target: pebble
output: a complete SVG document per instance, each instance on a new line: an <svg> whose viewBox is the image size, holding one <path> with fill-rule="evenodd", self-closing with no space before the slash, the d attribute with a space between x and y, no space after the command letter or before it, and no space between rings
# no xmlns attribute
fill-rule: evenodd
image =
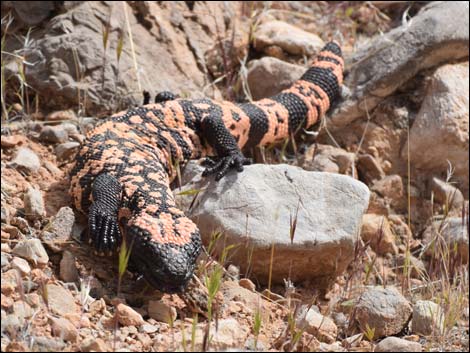
<svg viewBox="0 0 470 353"><path fill-rule="evenodd" d="M55 153L58 160L61 161L65 160L72 156L77 150L81 143L77 142L73 141L74 142L67 142L59 144L55 149Z"/></svg>
<svg viewBox="0 0 470 353"><path fill-rule="evenodd" d="M29 219L35 219L44 216L46 211L45 210L44 200L41 191L29 185L26 192L24 195L24 205L26 217Z"/></svg>
<svg viewBox="0 0 470 353"><path fill-rule="evenodd" d="M22 275L28 275L31 271L31 269L27 261L22 258L18 257L14 257L11 263L12 268L16 269L20 271Z"/></svg>
<svg viewBox="0 0 470 353"><path fill-rule="evenodd" d="M166 323L174 322L177 316L177 313L175 308L161 301L149 301L148 306L148 313L150 317L158 321Z"/></svg>
<svg viewBox="0 0 470 353"><path fill-rule="evenodd" d="M62 258L60 262L60 277L63 281L68 282L77 282L79 278L78 271L75 262L75 256L69 251L64 251Z"/></svg>
<svg viewBox="0 0 470 353"><path fill-rule="evenodd" d="M257 291L256 290L256 287L254 283L249 279L245 278L243 278L238 281L240 282L238 282L240 286L249 290L253 292Z"/></svg>
<svg viewBox="0 0 470 353"><path fill-rule="evenodd" d="M21 257L27 260L36 265L40 266L44 266L48 263L49 259L48 255L44 247L39 239L35 238L19 242L12 251L13 254Z"/></svg>
<svg viewBox="0 0 470 353"><path fill-rule="evenodd" d="M15 146L21 142L21 136L19 135L3 136L2 134L1 141L1 147L8 148L14 147Z"/></svg>
<svg viewBox="0 0 470 353"><path fill-rule="evenodd" d="M124 326L140 326L144 324L144 320L140 314L130 307L122 303L117 305L116 310L117 310L119 323Z"/></svg>
<svg viewBox="0 0 470 353"><path fill-rule="evenodd" d="M8 164L11 166L25 170L31 173L37 172L41 166L40 160L36 153L30 149L25 147L20 147L12 161Z"/></svg>
<svg viewBox="0 0 470 353"><path fill-rule="evenodd" d="M332 344L331 343L335 342L337 334L337 328L334 322L329 318L325 316L313 309L308 309L305 307L303 312L297 319L297 326L303 328L307 332L313 335L321 341Z"/></svg>
<svg viewBox="0 0 470 353"><path fill-rule="evenodd" d="M68 135L67 131L60 126L44 126L39 136L39 139L44 142L55 143L63 143L67 141L68 139Z"/></svg>
<svg viewBox="0 0 470 353"><path fill-rule="evenodd" d="M61 208L58 212L53 218L49 225L47 227L47 231L42 232L42 238L46 243L46 244L52 251L59 252L63 250L63 248L70 239L72 234L73 225L75 221L75 216L73 210L69 207L66 206Z"/></svg>

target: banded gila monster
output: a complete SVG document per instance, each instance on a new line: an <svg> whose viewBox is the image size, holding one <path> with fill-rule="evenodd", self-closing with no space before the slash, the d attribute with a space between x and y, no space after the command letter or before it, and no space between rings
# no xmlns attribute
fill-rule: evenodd
<svg viewBox="0 0 470 353"><path fill-rule="evenodd" d="M89 215L89 230L90 240L99 253L110 252L117 248L122 241L121 228L125 231L127 244L133 244L130 260L153 287L168 292L182 291L192 276L196 261L202 247L198 227L176 207L170 184L175 176L174 163L215 155L215 162L204 171L203 176L213 174L218 181L232 168L240 172L251 161L242 154L241 149L282 141L300 128L309 128L322 117L339 94L343 78L344 64L340 47L336 42L329 42L321 51L311 67L289 88L272 97L249 103L218 102L208 99L181 99L168 92L161 93L156 98L157 103L134 108L118 113L99 123L90 131L72 169L70 191L76 208Z"/></svg>

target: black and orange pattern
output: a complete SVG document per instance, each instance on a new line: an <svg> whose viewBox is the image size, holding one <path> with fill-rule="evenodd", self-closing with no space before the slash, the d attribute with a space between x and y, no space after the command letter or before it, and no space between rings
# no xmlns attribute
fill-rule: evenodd
<svg viewBox="0 0 470 353"><path fill-rule="evenodd" d="M175 175L175 162L183 163L188 160L212 155L217 159L203 174L215 174L217 180L223 177L230 169L243 170L243 165L251 163L240 151L244 148L279 142L302 128L309 128L322 117L339 94L343 78L344 65L339 44L330 41L323 49L307 72L289 88L272 97L251 103L218 102L208 99L191 100L178 98L170 92L163 92L155 97L156 102L115 114L111 118L100 123L89 132L71 173L71 192L76 208L89 214L89 226L90 238L98 252L111 252L121 243L119 221L132 244L131 260L154 287L170 292L182 290L191 276L202 245L198 228L175 205L174 197L169 186Z"/></svg>

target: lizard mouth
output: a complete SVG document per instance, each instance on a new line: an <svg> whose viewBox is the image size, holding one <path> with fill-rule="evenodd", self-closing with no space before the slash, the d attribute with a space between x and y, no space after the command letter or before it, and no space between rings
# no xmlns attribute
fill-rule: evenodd
<svg viewBox="0 0 470 353"><path fill-rule="evenodd" d="M150 236L146 236L144 231L136 227L129 227L129 235L133 238L130 259L136 267L138 273L144 276L151 286L161 291L168 293L182 292L193 274L197 258L201 250L201 242L199 232L192 234L190 243L182 245L171 243L160 243L153 241Z"/></svg>

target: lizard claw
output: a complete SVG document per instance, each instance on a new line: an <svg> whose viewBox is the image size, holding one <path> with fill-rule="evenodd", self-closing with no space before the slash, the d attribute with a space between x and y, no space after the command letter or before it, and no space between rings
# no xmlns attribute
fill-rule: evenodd
<svg viewBox="0 0 470 353"><path fill-rule="evenodd" d="M205 176L216 174L215 177L216 181L218 181L226 175L230 169L235 169L239 172L243 171L243 165L247 165L252 163L252 160L249 158L245 158L241 152L238 151L228 155L220 158L220 159L212 164L205 169L202 175Z"/></svg>

